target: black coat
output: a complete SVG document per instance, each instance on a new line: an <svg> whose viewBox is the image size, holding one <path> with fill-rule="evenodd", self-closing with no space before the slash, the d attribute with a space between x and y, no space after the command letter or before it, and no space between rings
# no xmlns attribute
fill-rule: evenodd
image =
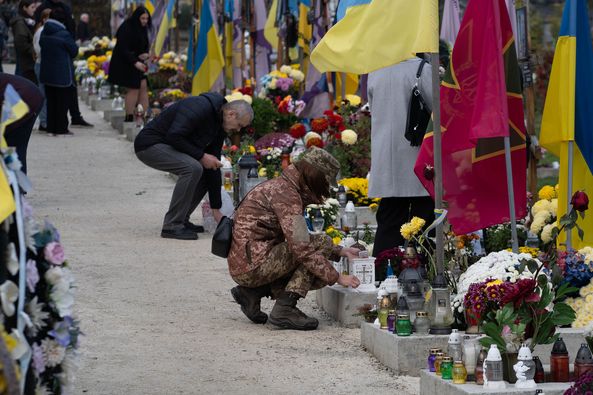
<svg viewBox="0 0 593 395"><path fill-rule="evenodd" d="M33 43L33 34L22 15L17 15L12 18L10 22L13 32L15 52L16 52L17 72L22 76L28 79L35 84L37 84L37 80L34 69L35 61L35 53Z"/></svg>
<svg viewBox="0 0 593 395"><path fill-rule="evenodd" d="M77 28L76 37L77 40L81 40L81 42L89 41L92 37L91 36L89 25L88 23L81 21L78 24Z"/></svg>
<svg viewBox="0 0 593 395"><path fill-rule="evenodd" d="M108 79L110 83L128 88L139 89L141 80L145 78L144 73L140 72L134 65L139 60L139 55L149 52L148 30L139 26L134 20L128 19L121 25L116 34L117 42L112 54L109 70L109 74Z"/></svg>
<svg viewBox="0 0 593 395"><path fill-rule="evenodd" d="M217 93L206 93L201 95L187 98L179 101L166 108L159 116L147 124L139 133L134 142L135 152L140 152L156 144L167 144L179 151L191 156L197 160L201 159L206 152L220 159L222 148L226 135L222 127L222 106L226 101L223 96ZM208 188L211 208L221 208L220 189L222 184L220 170L211 170L205 169L204 174Z"/></svg>

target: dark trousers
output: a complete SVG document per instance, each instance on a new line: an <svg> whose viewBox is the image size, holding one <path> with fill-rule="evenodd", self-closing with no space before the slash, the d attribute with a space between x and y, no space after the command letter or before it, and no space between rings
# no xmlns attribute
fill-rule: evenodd
<svg viewBox="0 0 593 395"><path fill-rule="evenodd" d="M67 115L70 97L70 87L62 88L64 87L57 87L45 85L47 108L47 133L62 134L67 133L68 129L68 120Z"/></svg>
<svg viewBox="0 0 593 395"><path fill-rule="evenodd" d="M203 174L204 169L199 161L189 155L178 151L171 146L164 144L156 144L146 149L135 154L144 163L149 166L158 170L170 172L178 176L177 181L172 196L169 209L164 218L163 227L164 230L171 230L183 228L185 223L189 221L191 215L207 192L207 186Z"/></svg>
<svg viewBox="0 0 593 395"><path fill-rule="evenodd" d="M400 233L400 229L403 224L411 220L414 216L422 218L426 221L426 226L429 226L434 220L434 202L430 196L424 197L400 197L382 198L380 202L376 217L378 225L373 248L373 255L376 256L382 251L403 245L405 241Z"/></svg>
<svg viewBox="0 0 593 395"><path fill-rule="evenodd" d="M69 89L68 108L72 121L76 121L82 119L81 113L79 109L78 96L77 88L74 83Z"/></svg>
<svg viewBox="0 0 593 395"><path fill-rule="evenodd" d="M15 147L19 159L22 164L21 170L26 174L27 172L27 149L34 124L36 120L37 116L33 116L28 120L15 128L10 125L6 128L5 134L5 138L8 146Z"/></svg>

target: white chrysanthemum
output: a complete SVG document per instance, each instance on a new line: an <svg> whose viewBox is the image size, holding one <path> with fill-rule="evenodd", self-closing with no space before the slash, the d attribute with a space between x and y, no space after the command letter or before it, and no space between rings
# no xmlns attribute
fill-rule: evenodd
<svg viewBox="0 0 593 395"><path fill-rule="evenodd" d="M57 366L64 360L65 354L65 348L60 346L56 341L48 338L46 338L41 342L41 346L45 359L46 363L48 367L53 367Z"/></svg>
<svg viewBox="0 0 593 395"><path fill-rule="evenodd" d="M543 211L551 212L552 211L551 207L552 203L548 200L547 199L543 199L538 201L532 206L531 212L534 217L539 213Z"/></svg>
<svg viewBox="0 0 593 395"><path fill-rule="evenodd" d="M542 241L547 244L548 243L552 240L552 232L556 225L552 224L548 224L544 226L540 238L541 236Z"/></svg>
<svg viewBox="0 0 593 395"><path fill-rule="evenodd" d="M347 145L351 145L355 144L357 140L357 136L356 132L350 129L347 129L341 132L341 139L343 143Z"/></svg>
<svg viewBox="0 0 593 395"><path fill-rule="evenodd" d="M558 199L556 198L554 199L552 199L550 203L550 212L553 217L557 217L558 203Z"/></svg>
<svg viewBox="0 0 593 395"><path fill-rule="evenodd" d="M279 71L282 73L287 74L289 75L293 69L291 68L293 67L286 65L282 65L284 66L281 66Z"/></svg>
<svg viewBox="0 0 593 395"><path fill-rule="evenodd" d="M530 227L531 232L536 233L534 234L539 234L543 228L547 223L548 220L552 218L550 212L546 211L541 211L536 214Z"/></svg>
<svg viewBox="0 0 593 395"><path fill-rule="evenodd" d="M289 76L295 80L295 81L302 82L306 76L299 70L294 69L290 71Z"/></svg>
<svg viewBox="0 0 593 395"><path fill-rule="evenodd" d="M45 320L49 319L49 313L43 310L45 304L41 303L38 303L38 298L36 295L29 303L25 305L25 311L29 317L31 321L32 326L26 329L31 337L35 337L39 330L43 329L46 325Z"/></svg>
<svg viewBox="0 0 593 395"><path fill-rule="evenodd" d="M312 131L307 133L306 134L304 137L305 144L312 138L316 138L321 139L321 136L317 133Z"/></svg>

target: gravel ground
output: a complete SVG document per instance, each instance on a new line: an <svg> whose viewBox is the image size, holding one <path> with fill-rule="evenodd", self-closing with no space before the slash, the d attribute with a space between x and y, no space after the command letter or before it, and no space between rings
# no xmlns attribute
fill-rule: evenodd
<svg viewBox="0 0 593 395"><path fill-rule="evenodd" d="M218 393L291 394L316 393L383 393L414 394L419 392L418 378L398 377L381 365L360 347L360 330L340 328L316 307L313 294L299 304L305 312L321 320L319 330L308 332L276 330L271 326L250 324L233 301L229 291L233 283L227 271L226 261L209 254L210 240L206 234L197 241L166 240L159 237L161 223L174 184L167 175L145 166L133 156L132 144L122 138L97 114L81 103L84 116L96 126L92 129L73 129L74 137L51 137L35 132L29 146L29 175L36 189L28 196L38 216L48 218L59 230L78 285L76 307L85 335L81 342L81 357L75 393L102 394L177 394ZM267 300L263 307L269 312L272 303Z"/></svg>

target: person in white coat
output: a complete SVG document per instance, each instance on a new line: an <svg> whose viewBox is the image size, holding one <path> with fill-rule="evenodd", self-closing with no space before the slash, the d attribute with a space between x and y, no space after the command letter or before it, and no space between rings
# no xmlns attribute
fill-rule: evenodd
<svg viewBox="0 0 593 395"><path fill-rule="evenodd" d="M408 107L413 87L417 83L416 75L422 61L418 56L370 73L368 79L368 95L371 114L371 167L369 181L369 197L381 199L376 216L378 226L372 255L376 256L383 251L403 244L404 240L400 233L400 227L414 216L424 218L429 225L434 218L434 202L417 178L413 170L420 147L412 145L404 136L406 130ZM432 102L432 69L430 64L425 63L418 81L418 87L428 107Z"/></svg>

